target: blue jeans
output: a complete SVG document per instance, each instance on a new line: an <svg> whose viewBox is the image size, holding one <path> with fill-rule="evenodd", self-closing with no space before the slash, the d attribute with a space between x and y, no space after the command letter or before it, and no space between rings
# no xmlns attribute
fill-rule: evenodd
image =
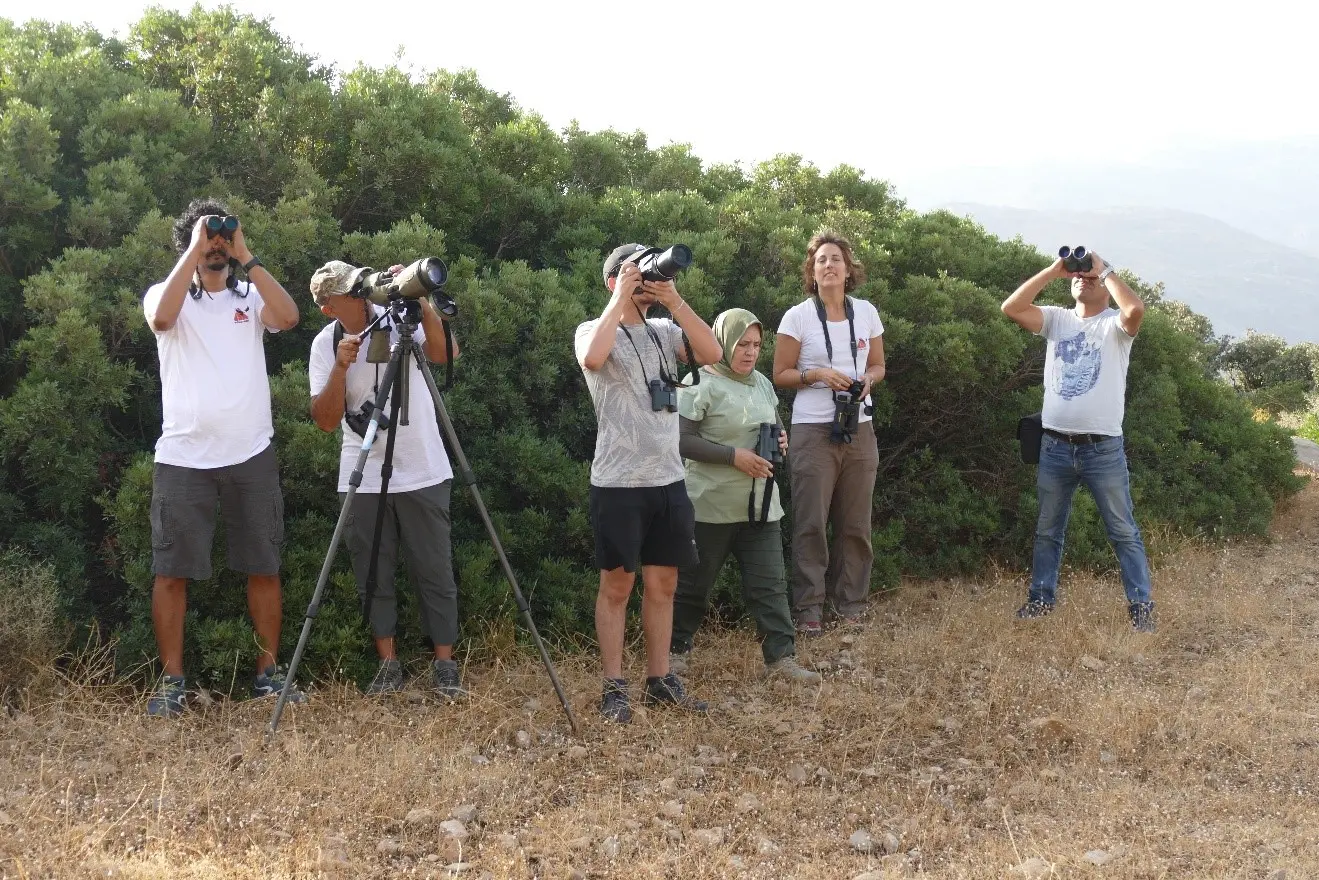
<svg viewBox="0 0 1319 880"><path fill-rule="evenodd" d="M1092 444L1071 444L1046 433L1042 439L1037 479L1039 510L1029 599L1049 604L1055 603L1067 524L1073 497L1078 485L1084 485L1094 498L1119 562L1124 589L1129 603L1151 601L1151 583L1147 558L1141 534L1134 519L1123 437L1114 437Z"/></svg>

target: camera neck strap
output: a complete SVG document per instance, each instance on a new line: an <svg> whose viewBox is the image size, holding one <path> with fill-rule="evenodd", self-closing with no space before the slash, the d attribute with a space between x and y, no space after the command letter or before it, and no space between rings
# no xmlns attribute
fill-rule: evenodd
<svg viewBox="0 0 1319 880"><path fill-rule="evenodd" d="M858 348L854 322L855 315L853 302L851 297L845 296L844 301L845 313L848 324L850 348L854 371L853 379L860 379L860 373L857 362ZM829 330L825 306L817 293L814 297L817 316L820 321L829 362L829 367L833 369L833 348Z"/></svg>

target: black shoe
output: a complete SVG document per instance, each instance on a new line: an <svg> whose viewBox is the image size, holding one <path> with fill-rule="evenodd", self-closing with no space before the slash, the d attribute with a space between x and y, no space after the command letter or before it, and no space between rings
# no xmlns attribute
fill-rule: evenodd
<svg viewBox="0 0 1319 880"><path fill-rule="evenodd" d="M457 662L452 660L434 659L431 664L431 683L433 688L441 697L451 700L456 700L467 696L467 692L462 686Z"/></svg>
<svg viewBox="0 0 1319 880"><path fill-rule="evenodd" d="M1026 620L1031 620L1041 618L1051 613L1054 608L1054 604L1035 599L1030 599L1016 611L1015 615L1017 619Z"/></svg>
<svg viewBox="0 0 1319 880"><path fill-rule="evenodd" d="M366 695L383 695L401 692L404 686L401 662L394 658L382 660L376 674L366 690Z"/></svg>
<svg viewBox="0 0 1319 880"><path fill-rule="evenodd" d="M643 698L644 704L648 706L667 705L702 714L708 711L708 704L689 695L677 675L670 673L663 677L648 677Z"/></svg>
<svg viewBox="0 0 1319 880"><path fill-rule="evenodd" d="M1137 633L1154 633L1156 629L1154 618L1154 601L1129 603L1129 615L1132 627Z"/></svg>
<svg viewBox="0 0 1319 880"><path fill-rule="evenodd" d="M604 688L599 710L607 722L623 724L629 723L633 719L626 679L605 679Z"/></svg>

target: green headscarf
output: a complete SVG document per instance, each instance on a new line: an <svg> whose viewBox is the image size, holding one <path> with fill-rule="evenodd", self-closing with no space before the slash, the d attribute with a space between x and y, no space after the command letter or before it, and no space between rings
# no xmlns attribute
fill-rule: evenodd
<svg viewBox="0 0 1319 880"><path fill-rule="evenodd" d="M712 327L713 333L723 350L723 357L719 363L708 365L705 369L727 378L747 384L755 384L755 367L748 374L741 374L732 369L731 362L737 345L751 326L762 326L758 318L748 310L740 308L733 308L720 313L716 318Z"/></svg>

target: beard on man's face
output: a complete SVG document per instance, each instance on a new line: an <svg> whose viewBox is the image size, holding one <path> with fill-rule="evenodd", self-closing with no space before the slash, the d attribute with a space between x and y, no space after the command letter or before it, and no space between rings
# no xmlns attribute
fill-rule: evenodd
<svg viewBox="0 0 1319 880"><path fill-rule="evenodd" d="M224 269L228 266L228 256L225 251L217 249L206 254L203 259L203 263L208 270L213 271L220 271Z"/></svg>

